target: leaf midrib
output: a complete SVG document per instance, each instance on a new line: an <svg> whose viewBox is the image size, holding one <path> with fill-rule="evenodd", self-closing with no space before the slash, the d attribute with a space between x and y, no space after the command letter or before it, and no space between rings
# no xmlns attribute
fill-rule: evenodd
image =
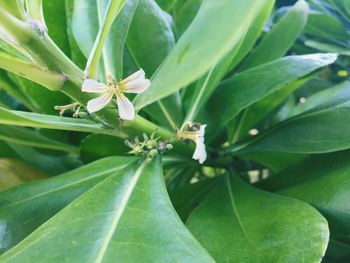
<svg viewBox="0 0 350 263"><path fill-rule="evenodd" d="M4 208L12 207L13 206L32 200L51 193L57 192L63 189L79 184L83 182L88 181L97 177L101 176L105 174L111 173L118 170L126 166L122 166L120 167L115 167L111 169L98 173L90 177L85 177L84 179L80 180L77 181L71 184L67 184L58 188L53 189L55 190L50 190L31 197L29 198L23 199L19 201L8 205L2 206L0 207L0 211Z"/></svg>
<svg viewBox="0 0 350 263"><path fill-rule="evenodd" d="M109 245L121 219L129 201L136 186L140 178L142 173L149 162L146 158L140 166L136 171L129 181L119 205L115 211L112 221L109 228L106 233L103 241L96 258L94 262L96 263L100 263L102 262L107 250Z"/></svg>

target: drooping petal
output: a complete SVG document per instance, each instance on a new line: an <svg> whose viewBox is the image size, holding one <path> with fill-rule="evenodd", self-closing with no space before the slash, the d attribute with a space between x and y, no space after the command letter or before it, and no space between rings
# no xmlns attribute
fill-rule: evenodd
<svg viewBox="0 0 350 263"><path fill-rule="evenodd" d="M97 112L98 111L105 107L111 101L113 97L113 92L106 92L106 93L96 98L89 101L88 101L87 105L87 109L89 113Z"/></svg>
<svg viewBox="0 0 350 263"><path fill-rule="evenodd" d="M204 125L200 125L200 128L198 132L198 136L200 137L204 137L205 133L205 129L207 125L205 123Z"/></svg>
<svg viewBox="0 0 350 263"><path fill-rule="evenodd" d="M112 88L107 85L102 83L100 83L94 80L90 79L85 79L82 86L82 90L83 92L94 93L104 93L110 91L111 89Z"/></svg>
<svg viewBox="0 0 350 263"><path fill-rule="evenodd" d="M119 114L120 118L124 120L133 120L135 117L135 112L134 107L130 100L124 95L122 93L118 93L117 96L117 102Z"/></svg>
<svg viewBox="0 0 350 263"><path fill-rule="evenodd" d="M144 72L141 68L140 70L134 73L122 81L118 84L122 92L129 93L141 93L145 91L150 85L151 84L150 80L146 79L145 78L145 74Z"/></svg>
<svg viewBox="0 0 350 263"><path fill-rule="evenodd" d="M204 142L204 137L198 137L196 141L196 146L195 151L192 157L193 159L198 160L200 164L203 164L207 157L207 155Z"/></svg>

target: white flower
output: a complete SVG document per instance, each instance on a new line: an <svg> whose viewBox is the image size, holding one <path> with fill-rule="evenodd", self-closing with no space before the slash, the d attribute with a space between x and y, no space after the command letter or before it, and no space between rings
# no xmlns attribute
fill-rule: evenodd
<svg viewBox="0 0 350 263"><path fill-rule="evenodd" d="M125 79L118 83L113 82L108 84L103 84L91 79L87 79L83 82L82 89L83 92L95 93L99 93L103 95L89 101L87 105L87 109L89 113L97 112L109 104L114 96L116 99L120 118L126 120L133 120L135 117L135 112L134 107L130 100L123 93L141 93L145 91L150 85L150 80L145 78L145 73L142 68Z"/></svg>
<svg viewBox="0 0 350 263"><path fill-rule="evenodd" d="M200 164L203 164L207 157L207 155L204 140L205 131L206 125L200 125L199 130L195 131L184 131L177 133L180 138L193 140L196 144L196 147L193 155L192 158L199 161Z"/></svg>

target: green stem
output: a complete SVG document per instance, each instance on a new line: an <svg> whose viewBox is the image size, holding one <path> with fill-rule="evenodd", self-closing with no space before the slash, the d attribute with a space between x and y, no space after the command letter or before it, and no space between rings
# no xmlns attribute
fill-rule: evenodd
<svg viewBox="0 0 350 263"><path fill-rule="evenodd" d="M34 27L25 27L25 34L31 38L24 38L22 44L38 63L46 65L51 71L44 70L38 66L30 64L21 60L13 62L7 59L7 63L3 63L0 59L0 68L2 64L4 69L11 71L24 77L55 89L59 89L64 93L82 105L86 105L93 96L82 92L81 88L83 81L83 73L56 45L49 36L35 30ZM174 138L174 134L166 130L139 116L132 122L126 121L121 124L116 110L104 109L96 113L97 118L106 125L114 127L117 132L110 134L125 138L137 132L145 132L149 134L155 131L165 140L169 140ZM116 13L113 14L109 11L104 21L108 24L107 29L113 21ZM119 6L118 13L122 6L121 1L111 1L111 5L108 10L114 10ZM103 40L104 36L109 30L104 29L99 40ZM97 41L97 46L101 48L104 41ZM25 75L21 74L23 67L27 70ZM60 72L62 74L52 75L52 71ZM55 82L59 80L54 76L59 76L61 82ZM42 81L38 79L39 76L44 77ZM180 149L185 148L180 145ZM2 22L0 17L0 24Z"/></svg>
<svg viewBox="0 0 350 263"><path fill-rule="evenodd" d="M34 21L39 22L38 27L45 31L47 31L47 29L44 18L43 9L43 5L42 0L31 0L27 1L27 10L29 18Z"/></svg>
<svg viewBox="0 0 350 263"><path fill-rule="evenodd" d="M0 27L4 30L17 41L20 43L24 43L31 39L33 32L30 25L19 19L9 13L4 9L0 7Z"/></svg>
<svg viewBox="0 0 350 263"><path fill-rule="evenodd" d="M103 50L104 44L106 40L112 24L122 8L126 0L110 0L107 9L107 11L102 24L99 31L95 42L92 50L88 59L85 71L86 78L90 78L97 79L98 67L99 61Z"/></svg>
<svg viewBox="0 0 350 263"><path fill-rule="evenodd" d="M10 13L14 16L20 19L23 19L24 17L24 8L20 3L18 0L0 0L0 5L2 10L3 9Z"/></svg>
<svg viewBox="0 0 350 263"><path fill-rule="evenodd" d="M103 70L105 77L104 81L106 82L108 81L110 76L112 76L113 78L111 67L111 63L110 63L106 49L106 48L105 44L102 49L102 54ZM96 0L97 9L99 26L100 29L103 24L103 20L101 6L104 3L100 2L102 1Z"/></svg>
<svg viewBox="0 0 350 263"><path fill-rule="evenodd" d="M65 77L64 75L53 72L29 62L22 60L3 52L0 52L0 68L18 75L33 81L48 88L52 90L59 90L65 81Z"/></svg>

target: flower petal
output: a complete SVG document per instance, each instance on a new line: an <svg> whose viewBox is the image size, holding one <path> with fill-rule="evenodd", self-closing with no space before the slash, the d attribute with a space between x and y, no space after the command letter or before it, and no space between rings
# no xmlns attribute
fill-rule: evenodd
<svg viewBox="0 0 350 263"><path fill-rule="evenodd" d="M119 88L120 88L122 92L129 93L141 93L145 91L150 85L151 84L150 80L146 79L145 78L145 73L141 68L140 70L134 73L119 83Z"/></svg>
<svg viewBox="0 0 350 263"><path fill-rule="evenodd" d="M205 133L205 129L207 125L205 123L204 125L200 125L200 128L198 134L199 137L204 137Z"/></svg>
<svg viewBox="0 0 350 263"><path fill-rule="evenodd" d="M89 113L97 112L98 111L105 107L111 101L113 97L113 92L108 92L104 94L103 95L89 101L88 101L87 105L87 109Z"/></svg>
<svg viewBox="0 0 350 263"><path fill-rule="evenodd" d="M91 79L85 79L82 86L82 90L83 92L96 93L104 93L111 90L111 88L107 85L103 84Z"/></svg>
<svg viewBox="0 0 350 263"><path fill-rule="evenodd" d="M198 160L200 164L203 164L207 157L207 155L204 142L204 137L199 137L196 141L196 146L195 151L192 157L193 159Z"/></svg>
<svg viewBox="0 0 350 263"><path fill-rule="evenodd" d="M143 78L144 80L145 76L145 73L143 69L139 69L139 70L135 72L120 82L122 84L126 82L132 81L136 79Z"/></svg>
<svg viewBox="0 0 350 263"><path fill-rule="evenodd" d="M117 96L117 102L119 114L120 118L124 120L133 120L135 117L135 112L133 104L130 101L126 96L121 93L118 93Z"/></svg>

